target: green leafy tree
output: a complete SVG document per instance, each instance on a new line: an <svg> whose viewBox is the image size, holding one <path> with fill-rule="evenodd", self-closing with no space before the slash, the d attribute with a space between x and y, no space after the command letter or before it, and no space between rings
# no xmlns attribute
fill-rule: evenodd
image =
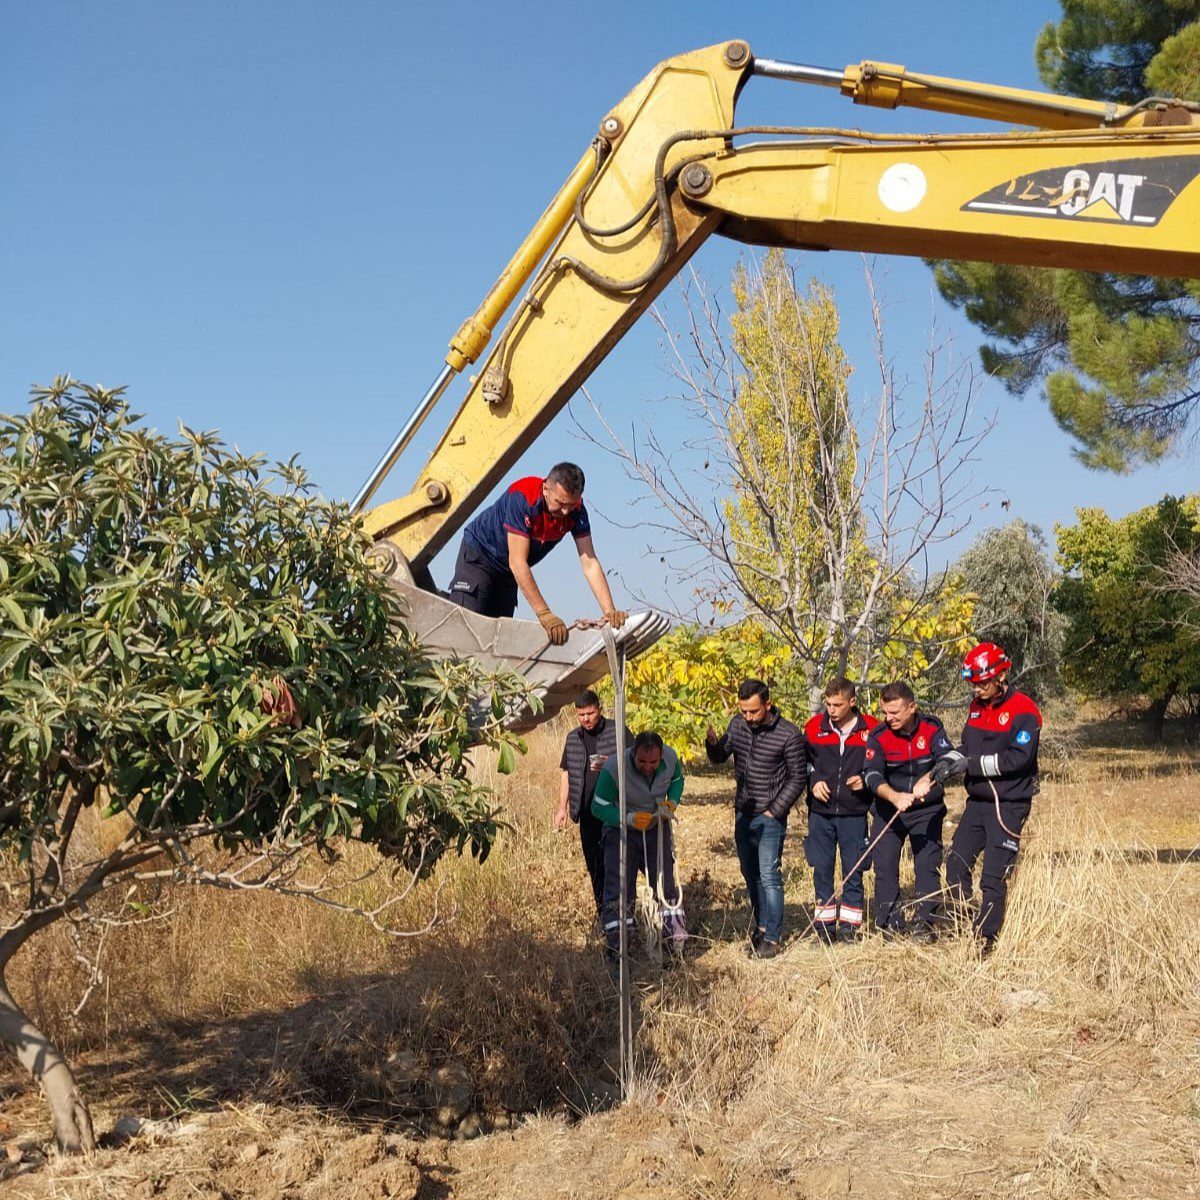
<svg viewBox="0 0 1200 1200"><path fill-rule="evenodd" d="M1040 700L1063 694L1062 666L1067 621L1053 605L1052 598L1058 579L1042 530L1019 519L981 535L956 562L955 569L974 598L973 633L977 640L997 641L1014 661L1012 682Z"/></svg>
<svg viewBox="0 0 1200 1200"><path fill-rule="evenodd" d="M786 717L801 723L820 707L820 686L816 688L788 642L758 620L746 619L720 628L681 625L626 667L626 688L630 726L636 731L655 730L688 761L705 760L705 732L708 724L718 725L736 711L738 685L748 677L763 679L771 689L772 701ZM931 669L943 660L956 664L970 645L974 600L958 577L953 577L936 602L904 600L886 613L891 638L882 644L869 665L859 660L851 664L851 674L861 681L860 703L868 707L881 687L897 679L909 680L920 688L924 698L934 700L957 691L958 674L951 676L950 687L939 691L941 675Z"/></svg>
<svg viewBox="0 0 1200 1200"><path fill-rule="evenodd" d="M1077 525L1057 528L1059 566L1064 574L1055 594L1055 604L1071 622L1064 655L1066 680L1094 696L1148 698L1153 729L1160 736L1168 705L1175 696L1200 691L1200 633L1188 620L1194 601L1186 593L1159 585L1165 569L1180 549L1194 553L1200 549L1200 494L1181 498L1169 498L1115 521L1100 509L1077 510Z"/></svg>
<svg viewBox="0 0 1200 1200"><path fill-rule="evenodd" d="M762 678L771 687L773 700L789 718L802 720L807 714L807 688L792 667L792 657L786 644L756 621L746 620L717 629L681 624L648 651L628 663L625 681L630 727L636 732L651 730L659 733L682 757L691 762L705 761L705 732L708 725L735 711L737 688L746 677Z"/></svg>
<svg viewBox="0 0 1200 1200"><path fill-rule="evenodd" d="M1179 443L1200 406L1200 282L978 263L938 262L933 266L940 293L993 340L982 348L983 366L1016 395L1040 384L1056 421L1075 440L1077 457L1093 468L1122 472L1159 458ZM1037 40L1036 57L1042 79L1055 91L1129 104L1155 94L1200 99L1200 4L1195 0L1062 0L1063 19L1047 25Z"/></svg>
<svg viewBox="0 0 1200 1200"><path fill-rule="evenodd" d="M370 566L368 542L346 510L318 499L294 462L267 470L261 459L230 452L209 432L164 437L140 425L121 394L61 379L36 393L26 413L0 417L0 850L10 884L0 916L0 1038L41 1082L63 1150L94 1147L91 1119L69 1066L51 1039L22 1012L4 983L4 969L23 944L56 921L116 921L147 887L177 878L228 888L273 888L337 903L317 868L350 839L369 844L411 883L427 874L447 850L485 856L498 828L490 794L468 778L468 750L478 739L512 753L499 716L524 688L514 677L483 678L471 663L432 663L401 627L392 594ZM364 915L386 930L393 899ZM480 709L473 698L490 691L495 699Z"/></svg>

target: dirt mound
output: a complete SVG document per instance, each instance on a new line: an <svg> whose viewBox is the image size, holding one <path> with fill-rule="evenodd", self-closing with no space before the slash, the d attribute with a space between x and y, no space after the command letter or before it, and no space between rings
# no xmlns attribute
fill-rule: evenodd
<svg viewBox="0 0 1200 1200"><path fill-rule="evenodd" d="M119 1148L103 1151L90 1162L78 1159L53 1160L40 1172L11 1181L7 1195L17 1200L53 1194L87 1200L104 1196L142 1200L196 1200L200 1196L233 1200L417 1200L424 1177L419 1155L423 1152L428 1171L439 1156L438 1146L421 1147L401 1137L376 1131L357 1133L327 1122L296 1120L294 1113L263 1113L250 1127L235 1116L219 1116L201 1125L189 1121L177 1136L138 1137ZM267 1131L268 1122L287 1131L274 1139Z"/></svg>

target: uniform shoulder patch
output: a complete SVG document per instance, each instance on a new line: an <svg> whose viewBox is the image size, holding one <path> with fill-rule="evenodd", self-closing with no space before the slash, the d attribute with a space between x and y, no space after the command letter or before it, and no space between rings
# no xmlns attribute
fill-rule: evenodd
<svg viewBox="0 0 1200 1200"><path fill-rule="evenodd" d="M1029 730L1022 729L1016 735L1015 740L1018 745L1026 745L1030 743L1032 739L1032 736Z"/></svg>

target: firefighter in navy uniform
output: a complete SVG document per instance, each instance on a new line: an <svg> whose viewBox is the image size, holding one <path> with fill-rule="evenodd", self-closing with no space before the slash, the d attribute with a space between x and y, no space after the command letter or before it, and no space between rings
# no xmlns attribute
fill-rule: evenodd
<svg viewBox="0 0 1200 1200"><path fill-rule="evenodd" d="M814 925L819 938L826 942L855 940L863 922L864 895L862 869L846 874L861 858L866 844L871 797L862 778L867 738L878 723L874 717L860 712L855 703L856 686L842 676L827 684L824 694L825 711L812 717L804 728L808 781L808 834L805 840L806 857L813 871L816 900ZM834 870L839 851L843 876L840 904L835 897Z"/></svg>
<svg viewBox="0 0 1200 1200"><path fill-rule="evenodd" d="M905 839L911 843L915 869L917 905L912 933L915 940L932 941L937 936L934 926L941 909L942 824L946 815L943 781L961 769L962 758L953 747L940 719L918 711L914 694L907 683L900 681L888 685L881 691L882 722L868 735L863 779L876 801L872 836L875 877L874 918L875 927L890 936L905 932L905 919L900 901L899 862Z"/></svg>
<svg viewBox="0 0 1200 1200"><path fill-rule="evenodd" d="M1004 919L1008 880L1017 855L1021 831L1029 815L1033 796L1038 790L1038 747L1042 718L1035 701L1007 684L1007 675L1013 664L997 644L985 642L973 648L965 658L962 674L975 693L963 734L961 749L965 757L967 802L947 859L947 885L952 899L963 906L971 899L973 867L982 852L983 861L980 882L981 904L974 923L985 952L991 951Z"/></svg>

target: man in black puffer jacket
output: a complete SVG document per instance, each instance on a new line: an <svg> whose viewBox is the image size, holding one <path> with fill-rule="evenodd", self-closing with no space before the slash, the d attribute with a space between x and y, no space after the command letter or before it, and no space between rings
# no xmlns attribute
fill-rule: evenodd
<svg viewBox="0 0 1200 1200"><path fill-rule="evenodd" d="M773 958L780 950L784 902L781 863L789 811L806 787L806 770L803 738L797 726L784 719L769 701L769 688L759 679L746 679L738 689L738 711L722 736L708 726L706 751L711 762L722 763L733 755L735 766L735 845L753 909L755 928L751 938L756 958Z"/></svg>

